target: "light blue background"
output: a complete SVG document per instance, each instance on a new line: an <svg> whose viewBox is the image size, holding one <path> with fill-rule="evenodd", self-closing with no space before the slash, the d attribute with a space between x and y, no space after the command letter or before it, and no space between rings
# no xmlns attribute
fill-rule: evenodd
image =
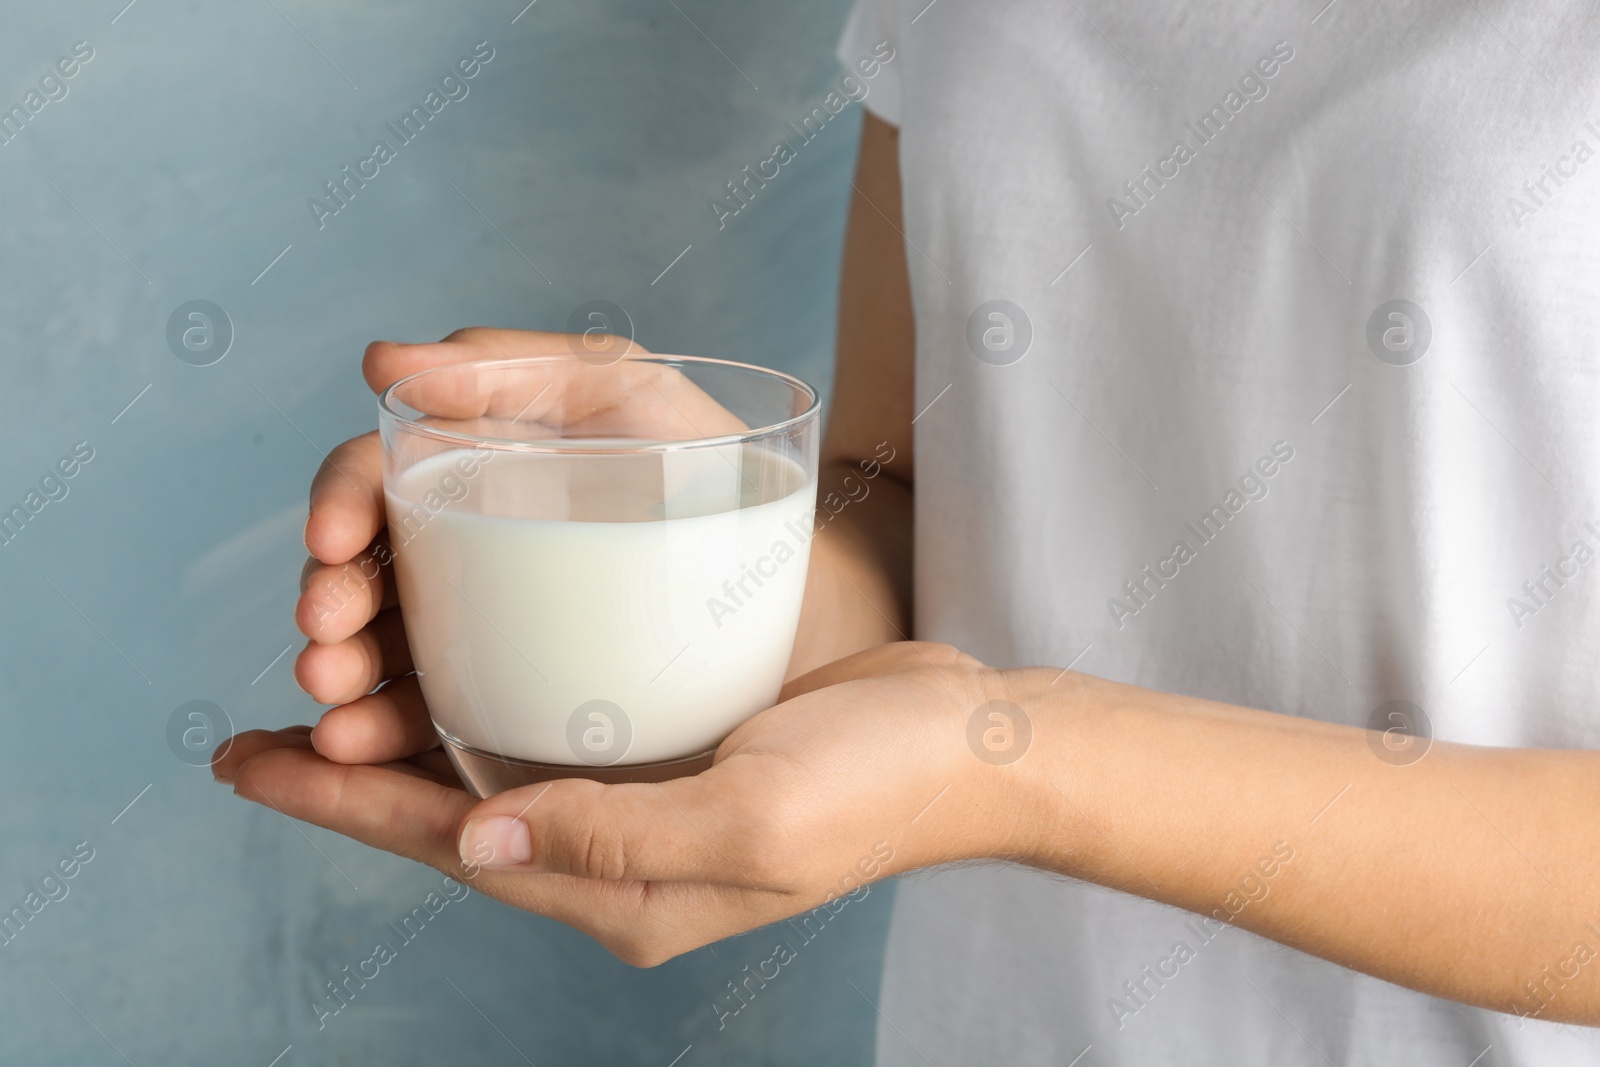
<svg viewBox="0 0 1600 1067"><path fill-rule="evenodd" d="M239 1064L280 1065L430 1063L640 1064L707 1064L867 1063L875 1014L859 990L875 997L888 889L849 906L754 1003L719 1032L710 1005L742 967L770 954L774 935L757 933L641 973L618 963L583 936L477 897L449 908L320 1033L309 1002L441 881L437 873L242 802L168 750L167 717L185 700L215 700L240 728L313 721L318 711L291 680L294 602L307 484L325 449L375 424L358 357L371 338L431 339L470 323L560 329L580 302L603 297L628 308L647 347L777 364L826 388L844 207L860 114L852 105L720 233L707 202L817 103L839 75L831 57L845 2L749 6L726 0L539 0L513 24L522 0L467 3L144 0L0 5L0 105L9 108L79 39L96 56L0 155L1 512L19 501L57 459L86 439L96 456L0 555L0 686L8 743L0 747L0 911L7 911L80 840L95 858L0 953L0 1062L38 1064ZM497 53L471 86L320 232L305 203L481 40ZM177 360L165 343L168 315L192 298L221 304L238 334L226 359L201 369Z"/></svg>

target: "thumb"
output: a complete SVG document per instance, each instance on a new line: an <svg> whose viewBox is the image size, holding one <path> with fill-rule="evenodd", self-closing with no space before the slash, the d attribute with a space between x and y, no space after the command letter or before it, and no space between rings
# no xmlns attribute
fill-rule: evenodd
<svg viewBox="0 0 1600 1067"><path fill-rule="evenodd" d="M580 778L569 778L507 791L481 802L467 813L457 838L462 861L466 866L564 874L600 880L687 881L756 888L740 868L741 841L750 821L737 814L752 798L734 802L736 777L714 768L700 775L658 783L604 784Z"/></svg>
<svg viewBox="0 0 1600 1067"><path fill-rule="evenodd" d="M507 359L525 356L568 353L570 338L567 334L537 331L510 330L475 327L456 331L437 343L403 343L374 340L365 350L362 369L364 378L375 393L379 393L401 378L438 366L477 360Z"/></svg>

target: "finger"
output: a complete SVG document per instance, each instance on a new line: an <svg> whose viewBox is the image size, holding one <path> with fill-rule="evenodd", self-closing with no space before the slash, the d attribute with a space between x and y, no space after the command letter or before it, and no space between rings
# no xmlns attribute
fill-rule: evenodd
<svg viewBox="0 0 1600 1067"><path fill-rule="evenodd" d="M342 641L367 624L381 610L398 604L397 590L389 563L381 563L370 547L348 562L335 566L324 565L314 557L308 557L302 570L301 593L295 612L296 625L305 636L322 643Z"/></svg>
<svg viewBox="0 0 1600 1067"><path fill-rule="evenodd" d="M749 427L712 398L674 366L641 358L650 354L640 346L630 344L613 358L599 363L576 357L592 338L575 335L477 328L458 331L437 344L402 345L376 341L368 350L364 371L373 387L423 371L470 361L498 361L539 355L563 357L531 365L485 366L455 374L432 374L404 386L395 400L436 420L455 420L454 432L507 436L498 420L511 419L521 423L515 436L528 437L542 424L573 436L614 434L671 440L719 436L743 431Z"/></svg>
<svg viewBox="0 0 1600 1067"><path fill-rule="evenodd" d="M442 783L454 788L465 789L455 766L441 746L407 757L403 762L418 767ZM385 766L399 765L392 761Z"/></svg>
<svg viewBox="0 0 1600 1067"><path fill-rule="evenodd" d="M458 838L461 859L478 865L563 874L599 881L697 882L759 890L782 888L761 883L766 866L747 844L761 839L763 802L783 768L775 775L762 757L733 758L699 775L660 783L607 785L576 777L512 790L484 801L470 811Z"/></svg>
<svg viewBox="0 0 1600 1067"><path fill-rule="evenodd" d="M228 739L213 754L213 776L220 781L231 782L239 766L263 752L277 748L291 748L299 750L314 750L310 740L312 726L297 725L277 731L254 730ZM383 762L381 766L406 774L427 779L457 789L463 788L453 765L442 750L436 748L407 758Z"/></svg>
<svg viewBox="0 0 1600 1067"><path fill-rule="evenodd" d="M237 767L233 788L239 796L271 807L292 818L307 821L372 845L446 870L459 868L453 845L454 829L474 801L468 794L416 775L384 767L332 763L306 748L277 746L256 753Z"/></svg>
<svg viewBox="0 0 1600 1067"><path fill-rule="evenodd" d="M298 684L320 704L343 704L369 693L382 681L410 673L414 669L399 608L381 612L369 625L348 638L335 644L308 643L295 661L294 672Z"/></svg>
<svg viewBox="0 0 1600 1067"><path fill-rule="evenodd" d="M377 433L373 431L340 444L327 457L314 477L310 494L310 511L303 536L309 552L324 564L339 565L351 560L370 545L384 524L384 508L381 447Z"/></svg>
<svg viewBox="0 0 1600 1067"><path fill-rule="evenodd" d="M223 741L212 754L212 769L215 780L231 783L239 767L255 755L273 748L292 747L311 749L310 728L298 726L279 731L251 730L235 735Z"/></svg>
<svg viewBox="0 0 1600 1067"><path fill-rule="evenodd" d="M787 911L769 895L702 885L645 886L634 882L600 882L559 875L500 872L463 865L455 850L455 830L475 801L466 793L392 767L338 765L301 749L269 748L240 766L234 791L243 798L267 805L287 816L321 826L375 847L427 864L492 897L567 924L596 937L630 964L648 967L698 945L780 917Z"/></svg>
<svg viewBox="0 0 1600 1067"><path fill-rule="evenodd" d="M558 418L569 395L582 391L581 384L592 379L606 385L633 374L632 367L609 374L576 358L577 339L570 335L525 331L472 328L457 331L435 344L372 343L368 349L363 371L373 387L443 367L472 362L494 362L533 356L559 357L528 367L481 367L450 374L427 375L401 389L393 399L436 420L510 419L561 425L564 417ZM451 429L496 435L494 426L457 425ZM659 364L641 364L639 370L653 375L660 372Z"/></svg>
<svg viewBox="0 0 1600 1067"><path fill-rule="evenodd" d="M474 327L456 331L438 343L408 344L377 340L368 345L363 358L363 376L374 393L380 393L401 378L441 365L478 360L504 359L547 354L571 354L572 334ZM643 352L642 347L634 345L632 352Z"/></svg>
<svg viewBox="0 0 1600 1067"><path fill-rule="evenodd" d="M413 777L422 779L447 788L464 790L464 786L452 767L447 766L442 769L432 761L420 761L414 757L409 759L390 761L375 766ZM433 754L443 756L441 752Z"/></svg>
<svg viewBox="0 0 1600 1067"><path fill-rule="evenodd" d="M348 764L378 764L409 757L438 747L441 743L427 711L416 676L409 676L395 680L378 691L327 711L310 735L317 752L333 762Z"/></svg>

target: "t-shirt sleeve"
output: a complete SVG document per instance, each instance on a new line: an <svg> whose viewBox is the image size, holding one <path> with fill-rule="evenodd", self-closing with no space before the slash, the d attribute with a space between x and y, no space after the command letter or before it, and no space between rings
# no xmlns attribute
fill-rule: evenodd
<svg viewBox="0 0 1600 1067"><path fill-rule="evenodd" d="M856 0L845 26L835 55L848 73L862 82L868 91L862 102L864 107L886 122L899 126L901 114L901 85L898 64L898 45L892 0Z"/></svg>

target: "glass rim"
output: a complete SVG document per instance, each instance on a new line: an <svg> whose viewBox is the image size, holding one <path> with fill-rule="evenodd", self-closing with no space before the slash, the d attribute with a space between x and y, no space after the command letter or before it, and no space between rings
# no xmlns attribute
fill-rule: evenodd
<svg viewBox="0 0 1600 1067"><path fill-rule="evenodd" d="M474 368L531 366L543 363L582 360L578 355L546 353L505 359L482 359L431 367L403 377L385 388L377 397L381 421L385 419L416 434L450 442L481 445L505 451L603 455L666 452L727 446L781 433L816 418L821 408L820 392L799 377L772 368L711 357L654 353L626 355L612 363L589 366L612 366L625 360L667 365L684 364L719 367L751 372L787 384L808 399L803 411L788 418L737 433L700 438L674 440L640 439L623 447L585 444L579 439L569 439L559 445L438 429L397 410L394 404L404 404L395 395L400 388L420 378L451 370Z"/></svg>

